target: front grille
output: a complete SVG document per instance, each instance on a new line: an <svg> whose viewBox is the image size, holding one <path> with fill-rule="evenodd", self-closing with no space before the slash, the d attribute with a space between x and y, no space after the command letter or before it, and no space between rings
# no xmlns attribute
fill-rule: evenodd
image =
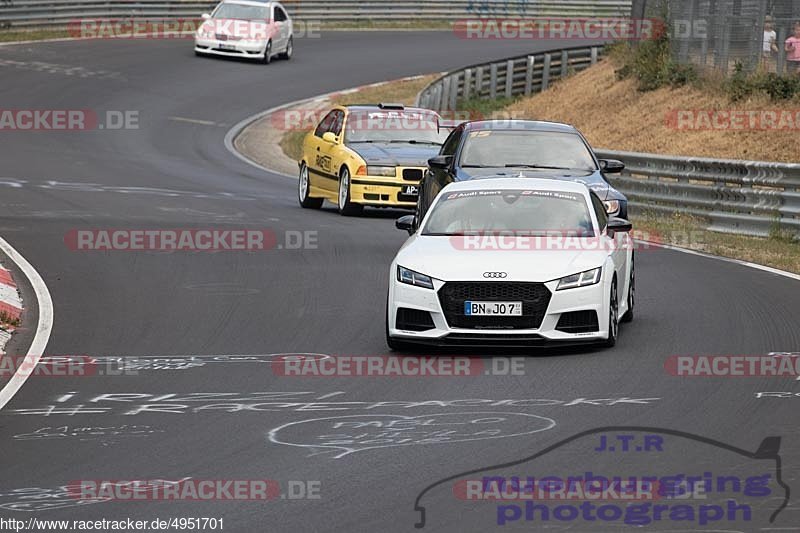
<svg viewBox="0 0 800 533"><path fill-rule="evenodd" d="M429 312L420 310L405 308L399 308L397 312L396 323L396 329L411 331L425 331L436 328Z"/></svg>
<svg viewBox="0 0 800 533"><path fill-rule="evenodd" d="M591 310L586 311L569 312L561 314L556 329L563 332L576 334L581 333L597 332L599 328L597 313Z"/></svg>
<svg viewBox="0 0 800 533"><path fill-rule="evenodd" d="M492 282L449 282L444 284L437 294L449 327L473 329L538 329L545 315L552 295L543 283ZM491 316L464 316L464 301L483 301L487 302L498 301L522 301L523 312L522 316L505 317Z"/></svg>
<svg viewBox="0 0 800 533"><path fill-rule="evenodd" d="M215 38L220 41L226 41L228 40L228 36L225 34L221 34L217 33L219 34L215 34Z"/></svg>
<svg viewBox="0 0 800 533"><path fill-rule="evenodd" d="M402 179L410 181L420 181L423 176L423 170L419 169L407 168L408 169L403 169L402 174Z"/></svg>

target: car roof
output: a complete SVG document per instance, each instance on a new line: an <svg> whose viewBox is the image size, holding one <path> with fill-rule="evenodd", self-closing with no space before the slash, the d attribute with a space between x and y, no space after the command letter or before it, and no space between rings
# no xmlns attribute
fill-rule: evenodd
<svg viewBox="0 0 800 533"><path fill-rule="evenodd" d="M505 176L501 177L487 176L474 178L470 180L453 182L445 187L448 192L508 189L513 190L540 190L558 192L570 192L588 195L589 191L587 186L578 182L543 178L511 177Z"/></svg>
<svg viewBox="0 0 800 533"><path fill-rule="evenodd" d="M278 2L271 0L266 1L248 0L224 0L220 3L227 4L239 4L243 5L263 7L267 7L274 4L278 4Z"/></svg>
<svg viewBox="0 0 800 533"><path fill-rule="evenodd" d="M499 119L497 120L485 120L466 122L464 126L466 131L485 130L531 131L554 132L561 132L577 134L578 130L570 125L562 123L544 121L522 120Z"/></svg>
<svg viewBox="0 0 800 533"><path fill-rule="evenodd" d="M430 109L415 107L411 107L407 106L402 109L383 108L378 105L368 104L355 104L351 105L346 105L340 106L351 111L367 111L390 112L419 112L428 114L437 115L436 111Z"/></svg>

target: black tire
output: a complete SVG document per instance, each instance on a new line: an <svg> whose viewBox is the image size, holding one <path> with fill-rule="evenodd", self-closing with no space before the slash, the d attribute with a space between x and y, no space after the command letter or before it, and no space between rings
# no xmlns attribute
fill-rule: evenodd
<svg viewBox="0 0 800 533"><path fill-rule="evenodd" d="M268 41L268 42L265 48L265 55L261 62L266 65L270 64L272 60L272 41Z"/></svg>
<svg viewBox="0 0 800 533"><path fill-rule="evenodd" d="M356 204L351 202L350 187L350 174L347 167L343 167L340 172L339 179L338 208L341 215L346 216L356 216L362 213L363 209L362 205Z"/></svg>
<svg viewBox="0 0 800 533"><path fill-rule="evenodd" d="M613 279L610 294L610 304L609 319L608 338L603 343L604 346L608 348L614 347L617 341L619 330L618 326L619 322L618 311L618 305L617 282L616 278Z"/></svg>
<svg viewBox="0 0 800 533"><path fill-rule="evenodd" d="M290 60L293 54L293 37L290 36L285 51L283 52L279 55L280 59L285 60Z"/></svg>
<svg viewBox="0 0 800 533"><path fill-rule="evenodd" d="M302 163L300 167L300 171L298 179L298 199L301 207L309 209L319 209L322 207L324 199L322 198L314 198L310 197L310 181L308 169L305 163Z"/></svg>
<svg viewBox="0 0 800 533"><path fill-rule="evenodd" d="M632 257L631 267L630 282L627 299L628 309L621 319L621 322L625 323L629 323L633 321L634 317L635 297L635 262Z"/></svg>

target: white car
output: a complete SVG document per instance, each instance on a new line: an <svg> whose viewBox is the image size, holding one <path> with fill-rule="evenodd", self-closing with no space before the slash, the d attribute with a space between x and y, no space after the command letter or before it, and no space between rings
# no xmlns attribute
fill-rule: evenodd
<svg viewBox="0 0 800 533"><path fill-rule="evenodd" d="M524 347L552 342L573 343L600 343L612 347L617 341L619 322L633 319L635 283L630 221L608 217L602 200L583 184L549 179L494 177L453 183L441 190L415 232L413 214L398 219L395 225L411 234L391 264L386 321L387 344L393 349L405 349L418 344L434 345Z"/></svg>
<svg viewBox="0 0 800 533"><path fill-rule="evenodd" d="M293 52L293 23L283 6L277 2L260 2L245 0L226 0L217 5L211 14L202 14L204 21L195 34L195 55L213 55L256 59L268 64L276 55L283 59L291 59Z"/></svg>

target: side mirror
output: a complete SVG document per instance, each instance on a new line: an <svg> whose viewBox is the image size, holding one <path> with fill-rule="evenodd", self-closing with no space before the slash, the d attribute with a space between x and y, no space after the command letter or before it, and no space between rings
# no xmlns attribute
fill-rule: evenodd
<svg viewBox="0 0 800 533"><path fill-rule="evenodd" d="M449 168L453 159L453 156L445 155L438 155L428 160L428 165L433 169L445 169Z"/></svg>
<svg viewBox="0 0 800 533"><path fill-rule="evenodd" d="M330 132L325 132L322 137L323 141L333 144L337 144L338 142L338 138L334 133Z"/></svg>
<svg viewBox="0 0 800 533"><path fill-rule="evenodd" d="M397 229L406 231L410 235L414 234L415 220L415 215L406 215L396 220L395 225Z"/></svg>
<svg viewBox="0 0 800 533"><path fill-rule="evenodd" d="M608 220L607 227L607 231L609 236L613 236L616 232L627 233L632 230L632 224L630 221L616 217L612 217Z"/></svg>
<svg viewBox="0 0 800 533"><path fill-rule="evenodd" d="M201 16L202 19L205 20L209 20L211 17L212 16L208 13L203 13Z"/></svg>
<svg viewBox="0 0 800 533"><path fill-rule="evenodd" d="M625 165L621 161L615 160L604 160L599 160L600 166L602 172L611 174L616 173L621 173L625 169Z"/></svg>

